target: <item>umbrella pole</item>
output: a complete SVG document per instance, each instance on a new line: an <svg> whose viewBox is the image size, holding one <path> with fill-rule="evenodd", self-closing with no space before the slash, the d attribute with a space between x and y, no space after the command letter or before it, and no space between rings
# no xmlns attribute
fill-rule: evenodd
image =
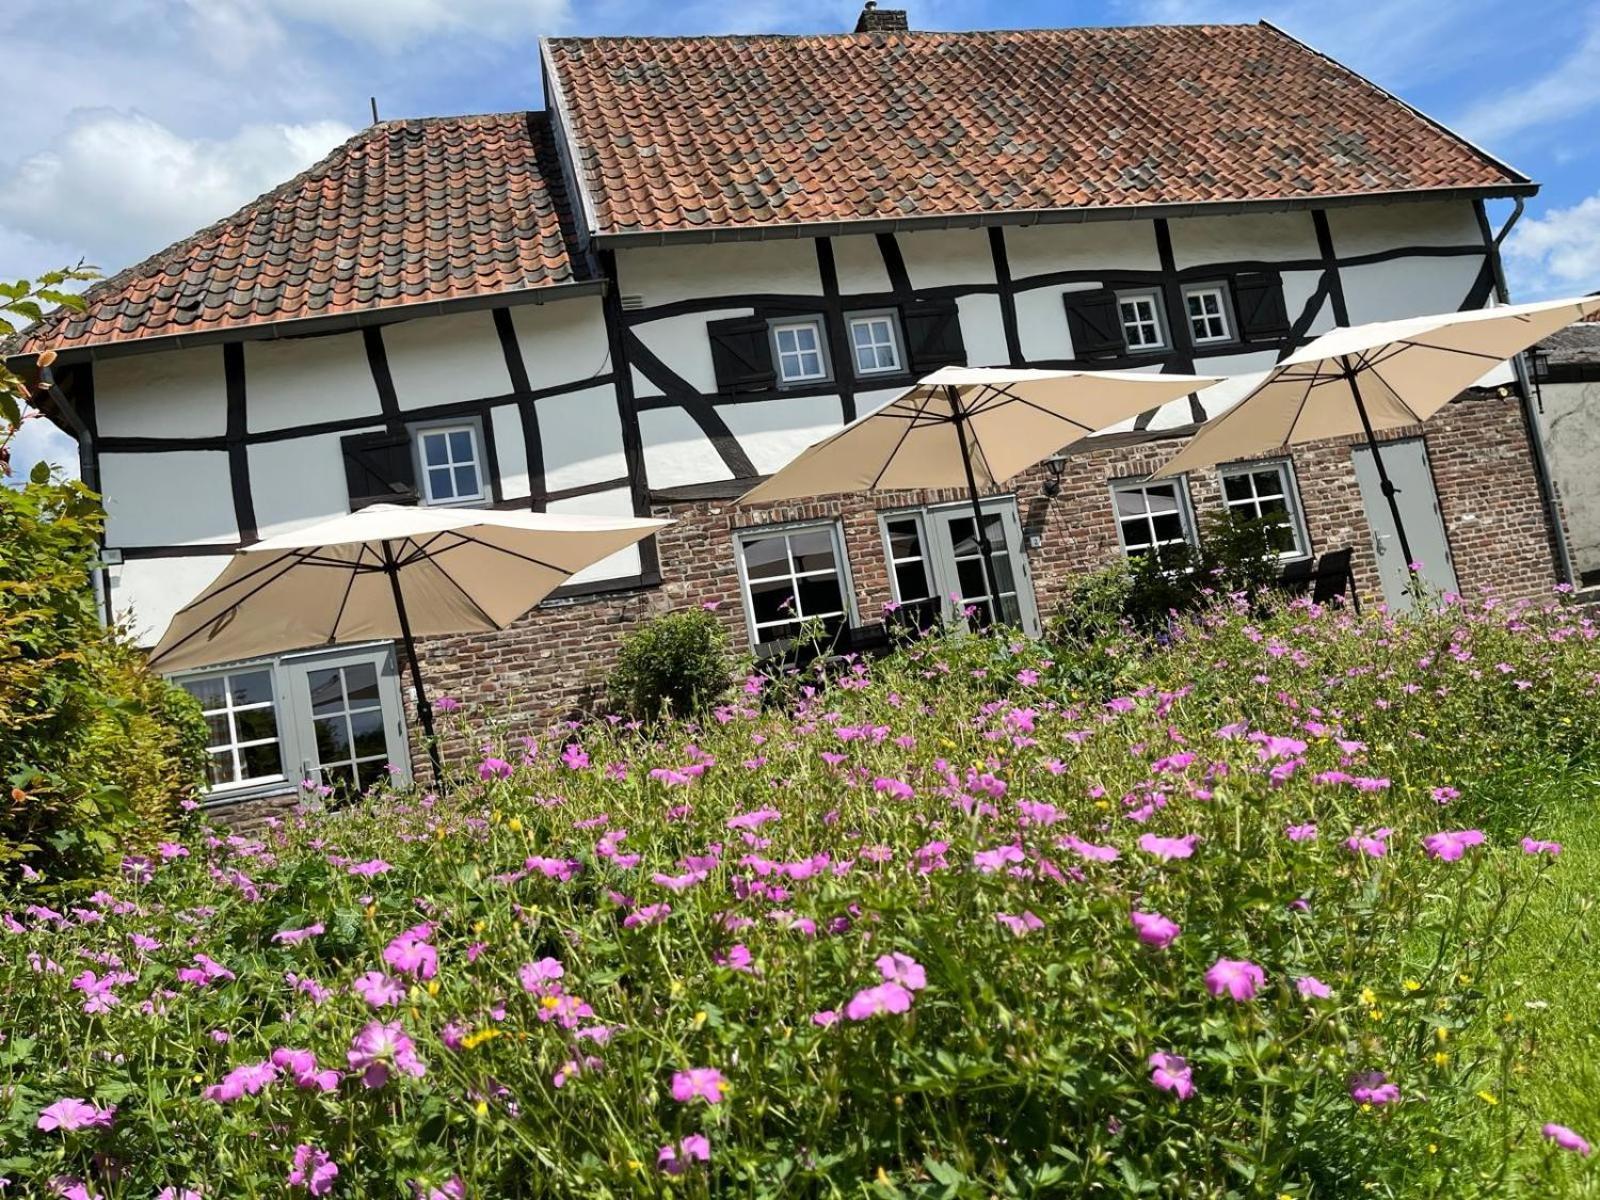
<svg viewBox="0 0 1600 1200"><path fill-rule="evenodd" d="M990 606L990 623L996 625L1001 624L1000 607L1001 601L997 575L993 561L992 547L984 525L980 496L976 481L966 434L967 415L961 405L958 389L951 385L947 390L947 397L951 407L962 457L974 522L974 532L979 544Z"/></svg>
<svg viewBox="0 0 1600 1200"><path fill-rule="evenodd" d="M415 646L415 642L409 623L399 579L399 569L389 542L383 541L384 571L389 579L408 666L414 685L418 714L427 745L435 787L442 783L442 763L434 728L432 706L426 695Z"/></svg>
<svg viewBox="0 0 1600 1200"><path fill-rule="evenodd" d="M1380 482L1380 488L1386 500L1392 516L1408 572L1414 572L1414 559L1396 497L1399 490L1390 480L1383 462L1380 449L1357 382L1356 375L1346 355L1341 359L1356 407L1362 423Z"/></svg>

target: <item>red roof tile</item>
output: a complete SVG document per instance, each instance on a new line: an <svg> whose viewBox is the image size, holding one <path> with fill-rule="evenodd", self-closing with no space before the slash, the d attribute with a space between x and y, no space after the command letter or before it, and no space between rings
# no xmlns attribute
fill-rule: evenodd
<svg viewBox="0 0 1600 1200"><path fill-rule="evenodd" d="M1269 25L808 36L551 39L545 49L579 153L596 233L609 235L1137 205L1159 205L1527 186L1526 180L1363 79Z"/></svg>
<svg viewBox="0 0 1600 1200"><path fill-rule="evenodd" d="M6 352L20 354L353 313L407 304L444 301L572 282L578 277L567 239L572 226L546 114L535 112L382 122L360 132L305 172L201 232L90 288L86 313L60 309L18 338Z"/></svg>

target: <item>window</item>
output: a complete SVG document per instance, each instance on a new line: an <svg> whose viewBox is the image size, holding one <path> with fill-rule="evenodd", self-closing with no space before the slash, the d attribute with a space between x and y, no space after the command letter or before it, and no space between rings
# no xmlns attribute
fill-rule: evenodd
<svg viewBox="0 0 1600 1200"><path fill-rule="evenodd" d="M1167 344L1161 317L1161 300L1158 292L1119 293L1117 297L1119 317L1126 346L1132 352L1164 350Z"/></svg>
<svg viewBox="0 0 1600 1200"><path fill-rule="evenodd" d="M856 375L888 374L903 371L903 366L897 324L891 313L853 315L848 322Z"/></svg>
<svg viewBox="0 0 1600 1200"><path fill-rule="evenodd" d="M294 655L280 659L180 678L176 681L200 702L210 730L209 789L213 797L281 792L305 779L326 785L345 795L357 793L388 777L391 763L404 776L408 760L402 701L393 650L388 644Z"/></svg>
<svg viewBox="0 0 1600 1200"><path fill-rule="evenodd" d="M476 425L457 425L424 426L414 432L425 503L432 505L470 503L484 499L478 431Z"/></svg>
<svg viewBox="0 0 1600 1200"><path fill-rule="evenodd" d="M993 623L994 607L970 503L965 502L880 514L880 518L896 608L887 615L890 626L924 630L943 620L953 628L979 628ZM998 619L1037 636L1039 629L1019 520L1012 499L998 498L983 502L983 527L990 544L998 590Z"/></svg>
<svg viewBox="0 0 1600 1200"><path fill-rule="evenodd" d="M184 680L182 685L200 704L209 728L208 782L214 790L283 779L284 772L272 671L268 669L251 669Z"/></svg>
<svg viewBox="0 0 1600 1200"><path fill-rule="evenodd" d="M1192 544L1194 540L1186 499L1179 480L1160 483L1127 483L1114 485L1112 490L1116 517L1124 552L1130 558L1161 552L1167 547Z"/></svg>
<svg viewBox="0 0 1600 1200"><path fill-rule="evenodd" d="M771 328L779 384L795 384L829 379L829 374L823 346L822 322L820 318L808 318L803 320L774 323Z"/></svg>
<svg viewBox="0 0 1600 1200"><path fill-rule="evenodd" d="M739 535L740 564L753 643L759 647L797 636L804 622L819 620L830 634L849 623L850 590L836 524Z"/></svg>
<svg viewBox="0 0 1600 1200"><path fill-rule="evenodd" d="M893 625L927 628L935 624L941 615L942 602L927 548L927 540L921 514L909 513L883 517L883 529L895 608Z"/></svg>
<svg viewBox="0 0 1600 1200"><path fill-rule="evenodd" d="M1225 287L1217 283L1186 287L1183 292L1186 312L1193 342L1197 345L1233 341L1233 336Z"/></svg>
<svg viewBox="0 0 1600 1200"><path fill-rule="evenodd" d="M1220 473L1225 504L1230 513L1239 513L1250 518L1276 518L1273 532L1275 549L1282 558L1304 557L1309 551L1292 472L1287 462L1240 464L1223 468Z"/></svg>

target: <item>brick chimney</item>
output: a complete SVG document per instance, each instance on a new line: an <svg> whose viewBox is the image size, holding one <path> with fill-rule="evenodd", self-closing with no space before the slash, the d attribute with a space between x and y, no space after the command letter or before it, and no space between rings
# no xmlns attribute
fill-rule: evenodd
<svg viewBox="0 0 1600 1200"><path fill-rule="evenodd" d="M855 29L855 34L866 33L905 31L909 29L907 10L901 9L878 9L877 0L866 0Z"/></svg>

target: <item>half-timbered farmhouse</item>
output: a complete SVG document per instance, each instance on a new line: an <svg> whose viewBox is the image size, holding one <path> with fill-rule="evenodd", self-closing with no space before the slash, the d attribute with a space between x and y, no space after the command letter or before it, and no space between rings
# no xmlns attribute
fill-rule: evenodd
<svg viewBox="0 0 1600 1200"><path fill-rule="evenodd" d="M1532 194L1530 180L1280 29L1262 25L938 33L909 31L903 13L868 8L858 32L812 36L556 39L542 43L543 107L528 112L379 122L238 213L94 287L86 314L57 313L9 349L17 366L56 348L51 417L79 439L83 477L106 496L105 612L148 642L240 545L379 500L676 517L660 538L592 569L503 635L432 640L422 654L431 685L533 732L589 695L620 636L649 614L712 603L743 646L777 646L807 617L850 627L878 621L887 603L960 604L983 596L970 510L947 495L846 495L751 512L731 501L813 441L942 364L1131 368L1231 375L1259 370L1331 326L1482 306L1505 296L1487 200ZM1133 420L988 498L1008 616L1037 632L1072 573L1196 534L1201 515L1224 507L1281 516L1290 561L1349 549L1364 598L1399 603L1405 574L1366 450L1343 441L1156 484L1144 481L1228 392L1226 386ZM1531 595L1556 583L1561 529L1526 394L1507 369L1385 448L1417 554L1438 586ZM215 799L282 795L307 775L364 782L412 756L392 646L320 649L185 678L212 716Z"/></svg>

